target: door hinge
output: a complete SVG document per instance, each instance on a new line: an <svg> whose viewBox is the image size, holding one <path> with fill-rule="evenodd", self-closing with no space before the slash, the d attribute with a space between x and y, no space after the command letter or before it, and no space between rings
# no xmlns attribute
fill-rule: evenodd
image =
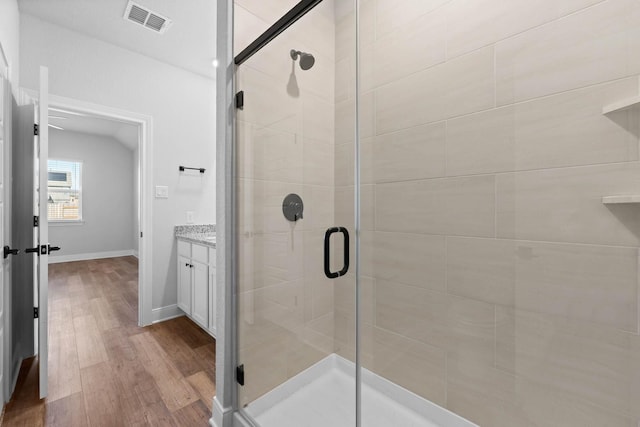
<svg viewBox="0 0 640 427"><path fill-rule="evenodd" d="M34 319L40 318L39 317L39 309L38 307L34 307L34 309L33 313Z"/></svg>
<svg viewBox="0 0 640 427"><path fill-rule="evenodd" d="M143 232L140 232L140 238L143 238Z"/></svg>
<svg viewBox="0 0 640 427"><path fill-rule="evenodd" d="M236 108L242 110L243 110L244 104L244 91L239 91L236 95L235 100Z"/></svg>
<svg viewBox="0 0 640 427"><path fill-rule="evenodd" d="M39 225L39 216L34 216L33 219L33 225L34 227L38 227Z"/></svg>
<svg viewBox="0 0 640 427"><path fill-rule="evenodd" d="M37 136L39 135L39 126L38 124L34 124L34 135Z"/></svg>
<svg viewBox="0 0 640 427"><path fill-rule="evenodd" d="M244 366L245 365L238 365L236 369L236 379L239 385L244 386L245 381Z"/></svg>

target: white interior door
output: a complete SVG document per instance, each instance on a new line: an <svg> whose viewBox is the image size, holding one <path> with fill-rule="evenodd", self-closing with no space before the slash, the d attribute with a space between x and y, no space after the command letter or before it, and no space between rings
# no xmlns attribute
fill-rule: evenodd
<svg viewBox="0 0 640 427"><path fill-rule="evenodd" d="M39 110L39 129L37 142L38 150L38 181L37 185L38 207L38 242L40 249L40 255L37 259L37 293L39 314L38 319L38 342L39 364L39 392L40 398L46 397L48 389L48 258L50 249L48 231L48 214L47 210L48 196L47 185L48 177L47 169L48 154L48 67L40 67Z"/></svg>
<svg viewBox="0 0 640 427"><path fill-rule="evenodd" d="M10 107L6 97L10 97L10 87L4 73L0 72L0 248L10 244L7 234L5 219L5 175L4 166L6 150L5 144L6 136L6 130L8 126L8 109ZM7 349L5 345L5 286L9 283L9 279L5 281L5 276L9 276L11 264L9 259L2 257L0 260L0 405L3 405L5 401L5 391L8 391L8 384L5 373L6 369L6 360L5 353Z"/></svg>

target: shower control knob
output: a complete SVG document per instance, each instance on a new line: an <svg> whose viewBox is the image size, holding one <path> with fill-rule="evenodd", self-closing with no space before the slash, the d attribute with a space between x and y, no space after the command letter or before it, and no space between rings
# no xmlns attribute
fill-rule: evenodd
<svg viewBox="0 0 640 427"><path fill-rule="evenodd" d="M304 206L303 202L300 196L296 194L289 194L284 199L282 208L285 218L290 221L295 222L303 218L303 214Z"/></svg>

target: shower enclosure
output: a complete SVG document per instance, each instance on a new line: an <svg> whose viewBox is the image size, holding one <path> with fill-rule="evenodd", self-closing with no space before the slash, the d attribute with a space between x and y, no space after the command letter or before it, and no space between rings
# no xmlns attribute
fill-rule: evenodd
<svg viewBox="0 0 640 427"><path fill-rule="evenodd" d="M237 407L246 423L264 427L314 426L636 426L640 420L639 251L640 241L640 3L636 0L406 0L234 1L237 105L235 120L236 258L236 321Z"/></svg>

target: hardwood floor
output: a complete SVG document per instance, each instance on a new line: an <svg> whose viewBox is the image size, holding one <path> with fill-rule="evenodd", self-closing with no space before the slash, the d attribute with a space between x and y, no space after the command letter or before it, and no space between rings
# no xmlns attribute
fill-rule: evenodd
<svg viewBox="0 0 640 427"><path fill-rule="evenodd" d="M207 426L211 411L212 398L215 394L215 340L187 318L182 317L143 328L137 327L137 259L133 256L49 265L50 313L49 348L49 393L45 400L38 399L38 361L34 357L23 363L13 399L7 404L2 425L10 426Z"/></svg>

